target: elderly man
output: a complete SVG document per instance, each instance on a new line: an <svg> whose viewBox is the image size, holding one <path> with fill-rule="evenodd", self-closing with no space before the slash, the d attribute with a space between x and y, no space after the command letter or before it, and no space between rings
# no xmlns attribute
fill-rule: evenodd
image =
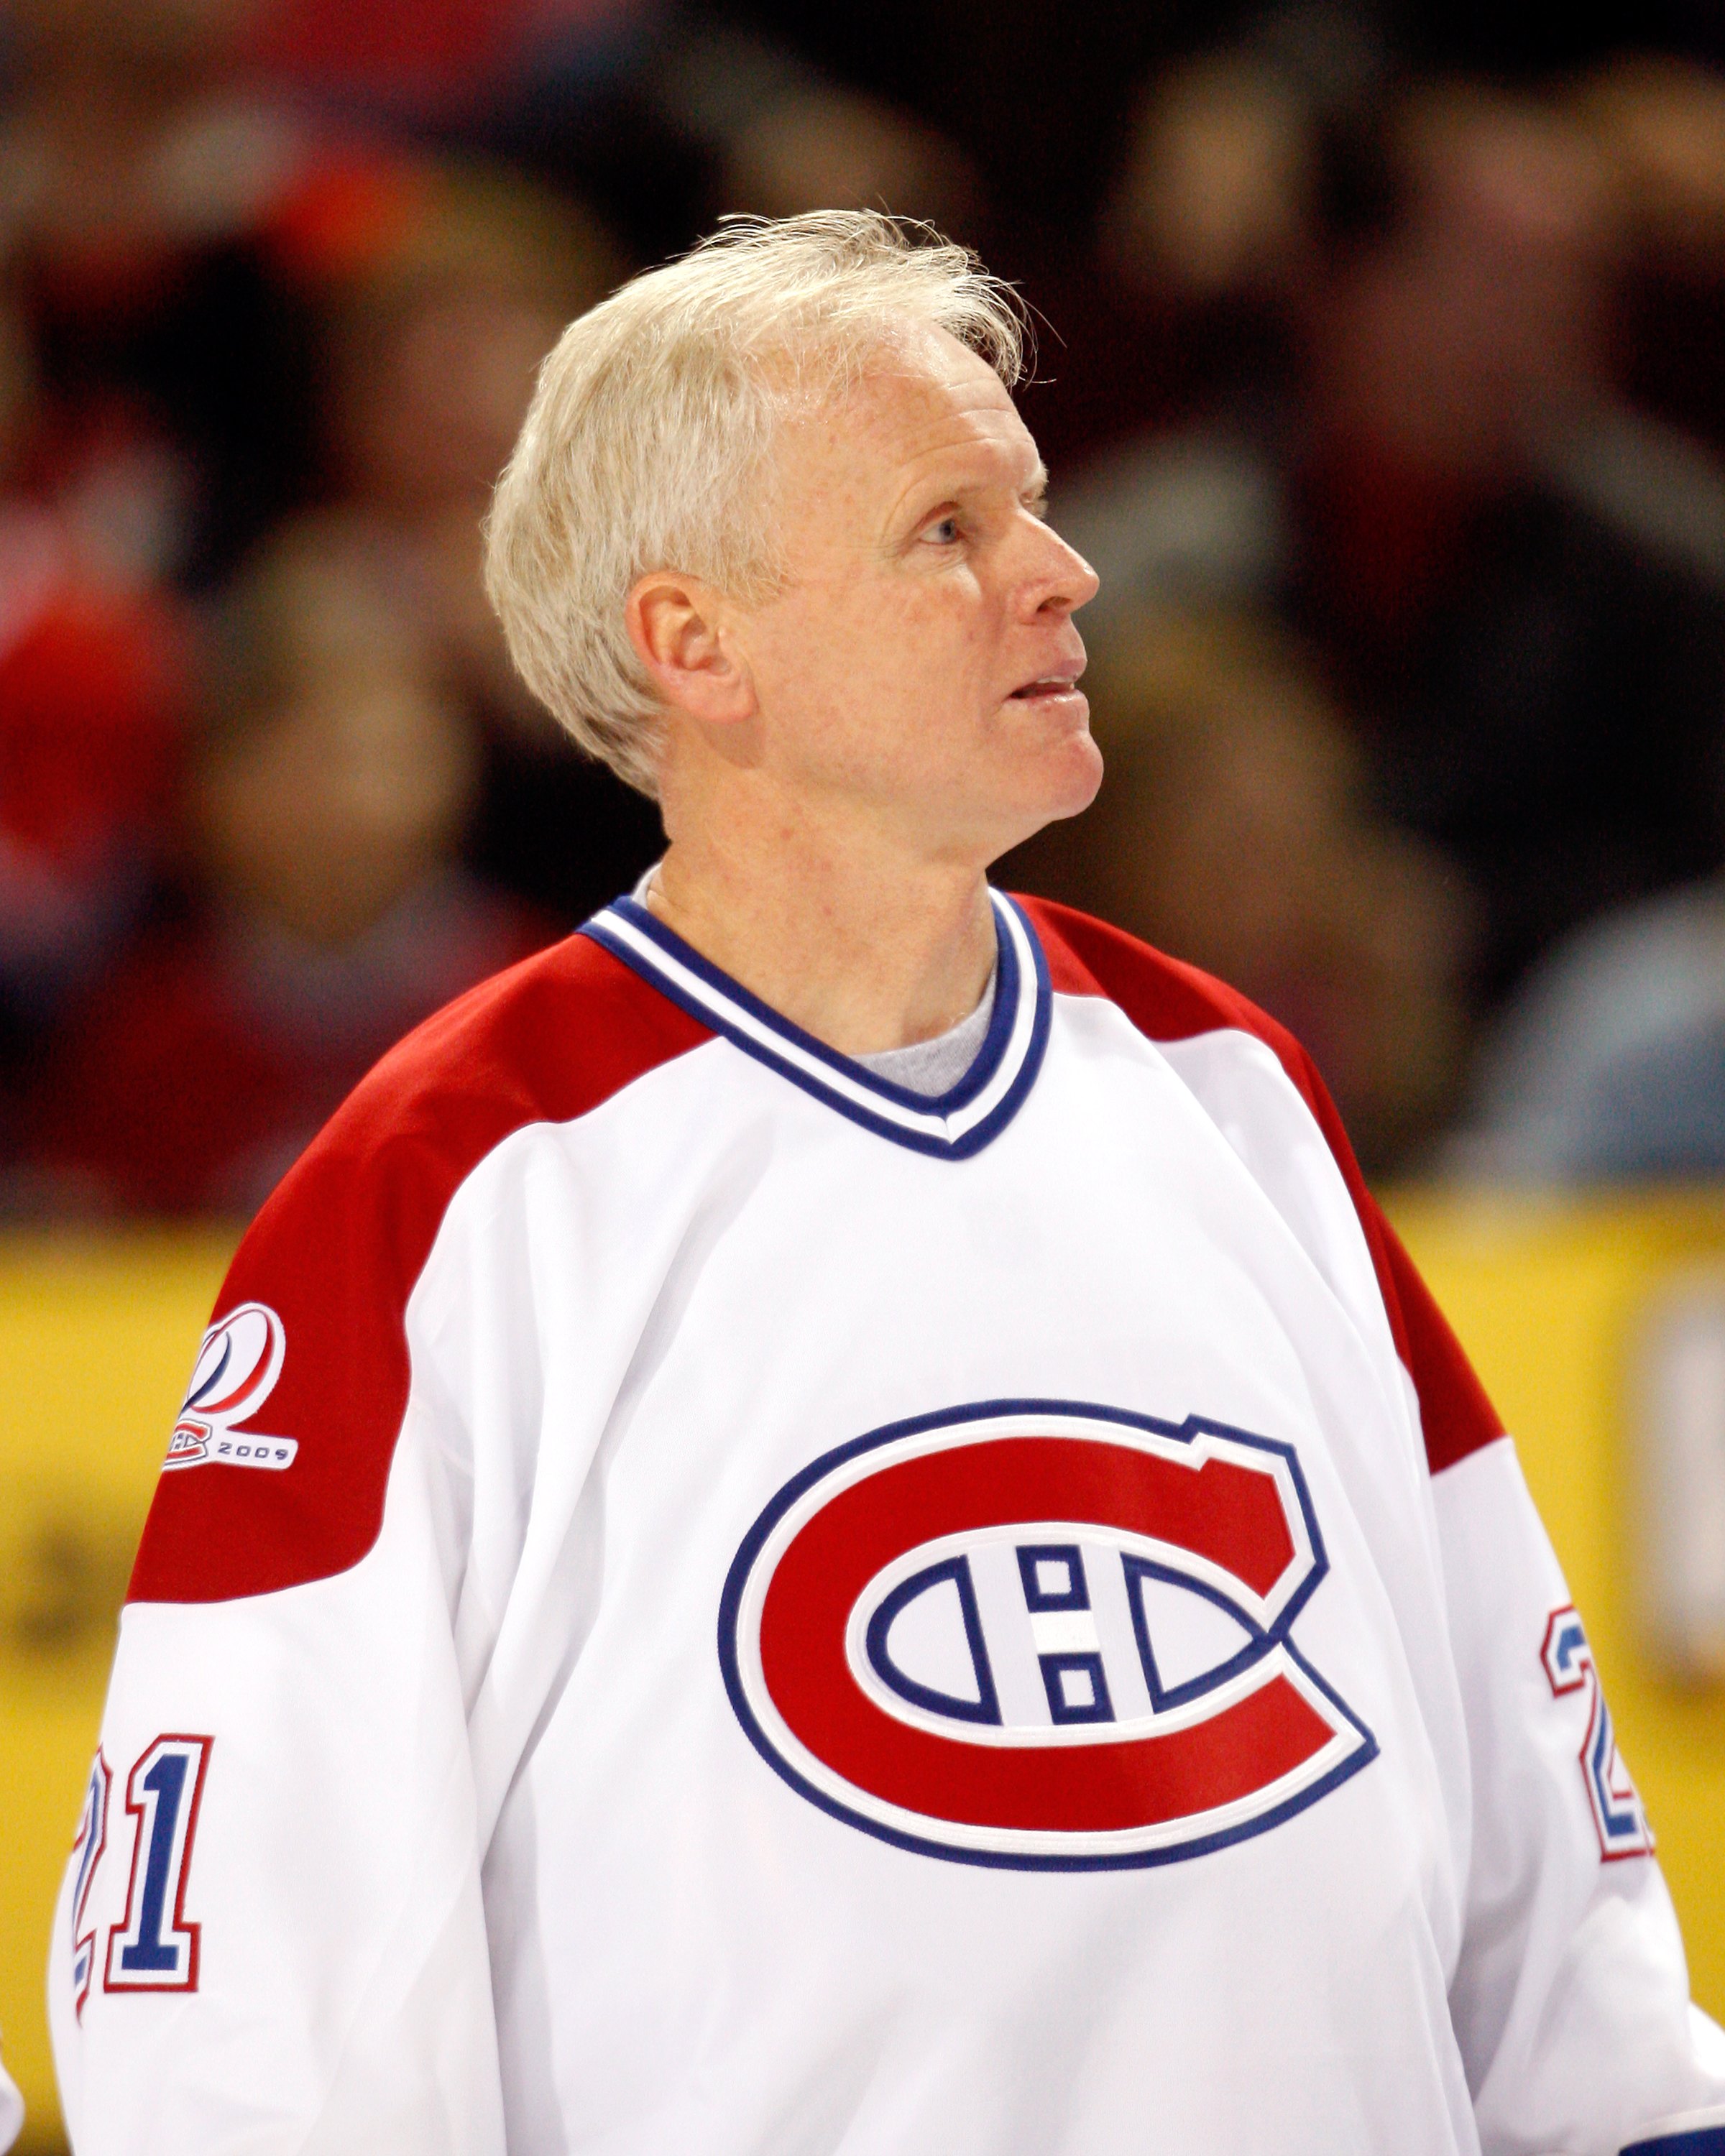
<svg viewBox="0 0 1725 2156"><path fill-rule="evenodd" d="M53 1996L65 2102L80 2152L614 2152L614 2156L1127 2156L1725 2148L1725 2043L1687 2007L1681 1943L1574 1612L1491 1408L1356 1173L1322 1087L1297 1045L1228 990L1084 918L990 891L988 862L1096 788L1073 618L1095 578L1043 520L1043 470L1011 401L1019 329L1004 295L960 252L863 215L736 228L576 322L552 356L493 514L490 583L524 674L576 737L660 798L670 847L642 891L434 1019L379 1066L281 1186L239 1254L196 1368L135 1573L101 1745L56 1928Z"/></svg>

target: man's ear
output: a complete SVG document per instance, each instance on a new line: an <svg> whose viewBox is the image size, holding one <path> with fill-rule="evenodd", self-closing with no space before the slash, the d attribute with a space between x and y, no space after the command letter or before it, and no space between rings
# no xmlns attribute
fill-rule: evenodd
<svg viewBox="0 0 1725 2156"><path fill-rule="evenodd" d="M722 595L698 580L667 571L655 571L638 578L626 601L626 624L632 644L665 703L706 724L732 725L753 716L757 708L754 681L728 621L730 609Z"/></svg>

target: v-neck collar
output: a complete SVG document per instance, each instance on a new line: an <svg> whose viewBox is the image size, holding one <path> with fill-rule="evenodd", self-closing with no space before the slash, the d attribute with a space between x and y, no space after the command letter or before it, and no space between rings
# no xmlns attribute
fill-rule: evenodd
<svg viewBox="0 0 1725 2156"><path fill-rule="evenodd" d="M997 928L998 969L993 1012L986 1036L969 1070L947 1092L932 1098L909 1091L831 1049L771 1009L669 929L634 897L619 897L581 929L682 1009L830 1107L882 1137L927 1154L957 1159L979 1152L1012 1121L1034 1084L1047 1046L1052 996L1045 958L1030 922L1013 900L990 891Z"/></svg>

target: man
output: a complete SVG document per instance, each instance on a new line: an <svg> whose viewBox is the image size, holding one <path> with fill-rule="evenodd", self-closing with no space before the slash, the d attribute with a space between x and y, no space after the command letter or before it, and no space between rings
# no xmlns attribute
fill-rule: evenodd
<svg viewBox="0 0 1725 2156"><path fill-rule="evenodd" d="M492 518L491 584L523 671L576 735L660 797L670 849L644 891L434 1019L368 1079L264 1209L222 1291L141 1551L89 1803L55 1929L54 2005L66 2104L79 2150L969 2153L1695 2150L1725 2147L1725 2044L1687 2009L1681 1944L1573 1609L1490 1407L1368 1194L1301 1051L1230 992L1082 917L990 894L988 860L1096 789L1073 617L1095 579L1041 519L1042 470L1012 404L1016 321L967 258L866 216L737 228L578 321L551 359Z"/></svg>

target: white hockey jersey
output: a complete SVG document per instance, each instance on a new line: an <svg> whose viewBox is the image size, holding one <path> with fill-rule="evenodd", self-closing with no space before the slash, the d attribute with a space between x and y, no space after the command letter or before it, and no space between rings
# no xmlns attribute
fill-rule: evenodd
<svg viewBox="0 0 1725 2156"><path fill-rule="evenodd" d="M880 1081L778 1018L630 901L439 1015L382 1064L285 1180L242 1245L205 1340L138 1558L87 1804L55 1924L51 2002L64 2105L79 2156L1697 2156L1725 2149L1725 2039L1689 2005L1681 1940L1575 1613L1501 1430L1447 1327L1365 1191L1311 1065L1286 1034L1225 988L1077 914L998 898L999 988L987 1042L963 1082L933 1102Z"/></svg>

